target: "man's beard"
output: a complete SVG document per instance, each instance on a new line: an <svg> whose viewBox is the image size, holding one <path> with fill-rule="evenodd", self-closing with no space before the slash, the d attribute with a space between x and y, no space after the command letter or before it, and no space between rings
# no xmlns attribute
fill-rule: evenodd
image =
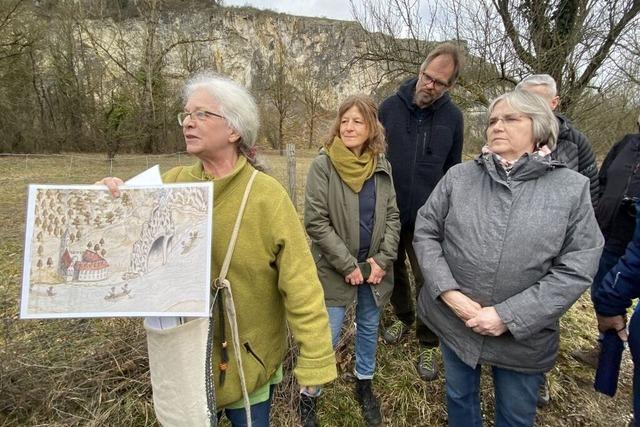
<svg viewBox="0 0 640 427"><path fill-rule="evenodd" d="M416 91L414 95L414 99L413 100L414 104L421 108L424 108L430 105L440 97L435 93Z"/></svg>

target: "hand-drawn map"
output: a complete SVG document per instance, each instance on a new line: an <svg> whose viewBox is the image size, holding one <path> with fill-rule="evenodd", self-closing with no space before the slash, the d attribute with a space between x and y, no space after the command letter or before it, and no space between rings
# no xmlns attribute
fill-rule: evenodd
<svg viewBox="0 0 640 427"><path fill-rule="evenodd" d="M29 191L21 308L21 318L108 317L133 316L208 316L211 255L211 234L213 190L211 183L190 183L121 188L121 197L113 198L103 186L30 185Z"/></svg>

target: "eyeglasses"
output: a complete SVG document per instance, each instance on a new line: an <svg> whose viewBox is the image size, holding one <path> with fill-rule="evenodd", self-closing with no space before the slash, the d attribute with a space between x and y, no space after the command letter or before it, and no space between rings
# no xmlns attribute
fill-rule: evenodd
<svg viewBox="0 0 640 427"><path fill-rule="evenodd" d="M489 127L495 126L500 121L502 121L503 125L509 126L510 125L514 125L526 119L530 119L531 118L523 114L508 114L503 116L494 116L489 118Z"/></svg>
<svg viewBox="0 0 640 427"><path fill-rule="evenodd" d="M183 126L187 117L190 117L191 120L196 120L201 122L205 120L209 116L216 117L224 119L224 116L220 114L211 112L204 110L198 110L190 113L184 112L179 113L177 117L179 125Z"/></svg>
<svg viewBox="0 0 640 427"><path fill-rule="evenodd" d="M443 82L434 78L430 76L424 72L420 72L420 79L423 85L433 85L434 88L440 90L447 88L450 85L446 82Z"/></svg>

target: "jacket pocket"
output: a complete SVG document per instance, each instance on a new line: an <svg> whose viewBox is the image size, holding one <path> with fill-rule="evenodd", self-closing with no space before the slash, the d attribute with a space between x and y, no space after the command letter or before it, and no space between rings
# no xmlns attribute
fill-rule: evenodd
<svg viewBox="0 0 640 427"><path fill-rule="evenodd" d="M245 342L244 342L243 346L247 354L262 367L263 370L266 370L266 367L262 359L254 350L248 341L247 341Z"/></svg>

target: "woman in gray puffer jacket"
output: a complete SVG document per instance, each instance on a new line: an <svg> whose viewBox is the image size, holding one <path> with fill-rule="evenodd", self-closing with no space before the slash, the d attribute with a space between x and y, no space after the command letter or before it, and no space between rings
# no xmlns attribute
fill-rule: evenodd
<svg viewBox="0 0 640 427"><path fill-rule="evenodd" d="M496 426L532 426L535 420L537 393L545 372L553 366L558 353L559 337L559 319L589 286L596 269L603 243L590 202L588 179L552 160L548 154L554 149L559 125L547 103L539 96L518 90L500 96L490 104L484 151L477 159L452 167L418 213L413 244L426 282L419 299L419 316L440 337L445 369L449 426L482 426L479 395L480 367L483 363L492 367L496 401Z"/></svg>

